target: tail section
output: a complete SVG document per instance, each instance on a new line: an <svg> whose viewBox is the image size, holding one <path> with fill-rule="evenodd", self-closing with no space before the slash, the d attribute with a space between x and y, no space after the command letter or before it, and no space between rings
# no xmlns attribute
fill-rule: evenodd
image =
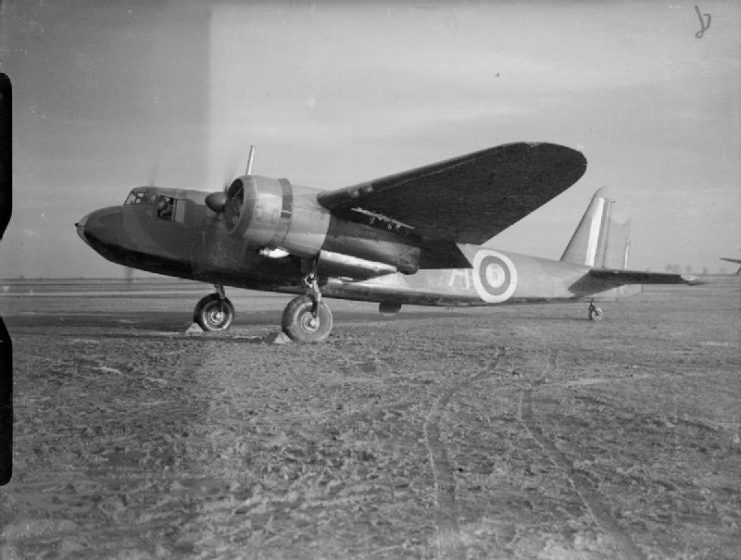
<svg viewBox="0 0 741 560"><path fill-rule="evenodd" d="M594 195L588 207L562 256L560 261L589 266L593 268L626 269L629 249L630 221L618 222L613 216L613 209L614 201L610 199L606 188L601 188Z"/></svg>

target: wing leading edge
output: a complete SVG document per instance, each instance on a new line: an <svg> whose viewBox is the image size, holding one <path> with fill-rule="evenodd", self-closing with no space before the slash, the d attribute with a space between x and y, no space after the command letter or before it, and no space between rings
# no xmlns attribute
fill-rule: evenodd
<svg viewBox="0 0 741 560"><path fill-rule="evenodd" d="M422 238L481 244L526 216L574 184L586 171L586 159L580 152L563 146L547 143L513 143L487 149L426 166L337 190L324 192L318 196L319 202L334 214L357 222L370 215L381 216L410 229Z"/></svg>

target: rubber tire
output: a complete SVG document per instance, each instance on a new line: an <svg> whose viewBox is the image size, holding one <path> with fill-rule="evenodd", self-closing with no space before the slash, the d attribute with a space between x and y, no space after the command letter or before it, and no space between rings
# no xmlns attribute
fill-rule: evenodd
<svg viewBox="0 0 741 560"><path fill-rule="evenodd" d="M225 331L230 327L234 319L235 313L234 308L229 299L220 297L216 292L201 299L196 305L194 310L193 321L202 327L204 331Z"/></svg>
<svg viewBox="0 0 741 560"><path fill-rule="evenodd" d="M311 297L305 295L294 298L285 308L282 317L281 326L287 336L296 342L307 342L312 343L324 341L332 331L333 319L330 308L323 302L319 302L317 322L315 327L309 326L309 321L312 317L313 302Z"/></svg>
<svg viewBox="0 0 741 560"><path fill-rule="evenodd" d="M604 318L604 313L602 309L598 307L589 310L589 319L593 321L600 321Z"/></svg>

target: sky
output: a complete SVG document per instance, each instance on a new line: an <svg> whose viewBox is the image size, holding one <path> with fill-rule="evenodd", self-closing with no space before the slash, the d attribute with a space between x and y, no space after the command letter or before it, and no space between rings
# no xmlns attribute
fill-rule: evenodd
<svg viewBox="0 0 741 560"><path fill-rule="evenodd" d="M14 90L14 204L12 221L0 244L0 277L120 276L121 268L105 261L77 237L73 223L94 209L122 203L131 187L147 184L216 190L244 169L250 144L258 146L253 172L323 189L338 188L503 143L528 140L560 143L581 150L589 161L586 174L573 187L490 242L497 248L558 260L594 191L608 185L622 214L632 216L631 268L663 271L667 263L714 271L722 268L721 255L741 258L741 3L709 0L696 5L711 21L703 35L694 2L328 2L256 3L86 0L49 2L7 1L0 3L0 70L10 76Z"/></svg>

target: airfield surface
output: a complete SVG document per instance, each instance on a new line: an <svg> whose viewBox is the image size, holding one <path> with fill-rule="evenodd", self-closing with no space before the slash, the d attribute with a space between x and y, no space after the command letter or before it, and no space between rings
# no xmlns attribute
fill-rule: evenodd
<svg viewBox="0 0 741 560"><path fill-rule="evenodd" d="M327 343L316 345L267 345L263 339L277 328L287 297L230 290L238 315L230 335L185 336L193 306L210 288L182 282L19 284L0 287L0 307L14 344L14 476L0 491L0 558L297 558L732 559L741 551L741 279L720 276L702 287L654 287L630 299L603 305L607 318L598 324L586 320L586 304L538 305L457 310L405 308L397 318L382 318L373 305L331 300L336 328Z"/></svg>

